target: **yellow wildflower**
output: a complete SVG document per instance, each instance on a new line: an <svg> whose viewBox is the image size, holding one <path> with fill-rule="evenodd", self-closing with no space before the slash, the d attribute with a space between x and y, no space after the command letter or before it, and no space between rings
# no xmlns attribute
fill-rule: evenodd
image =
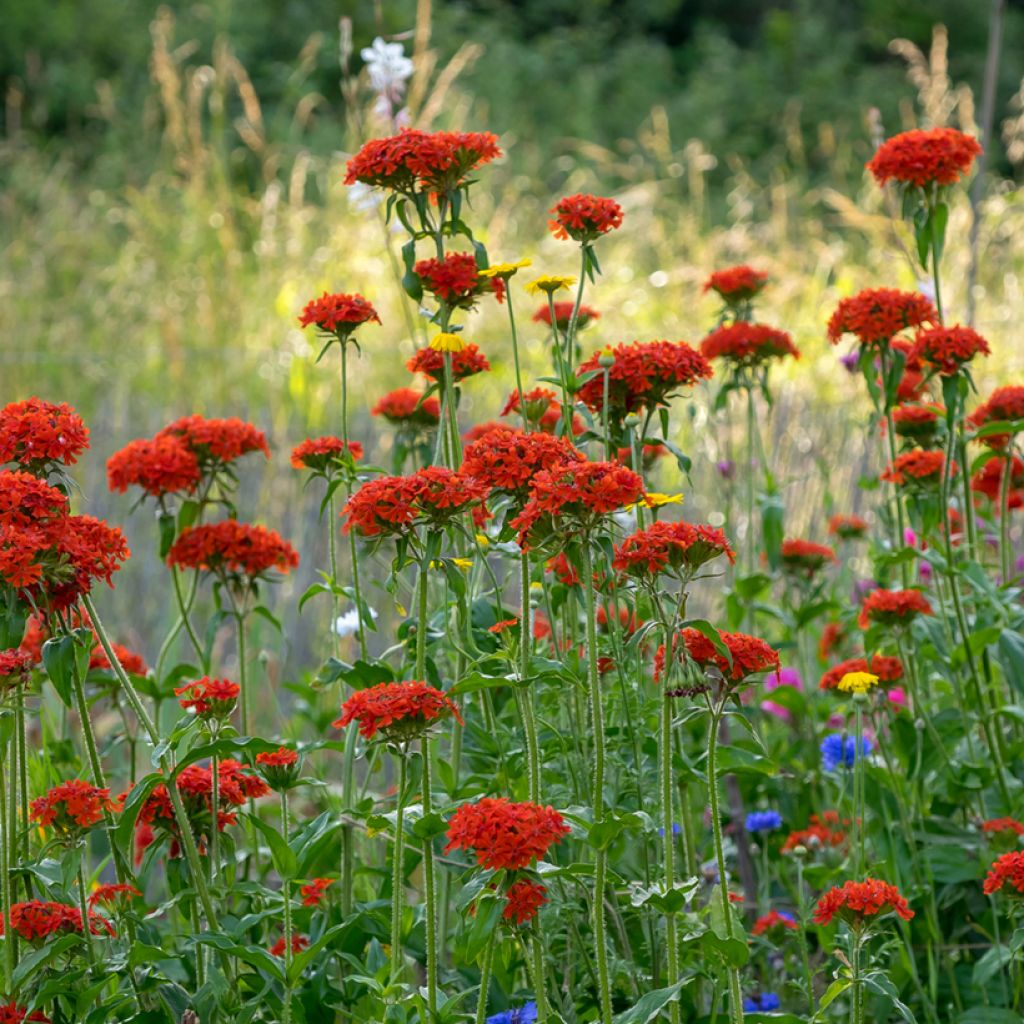
<svg viewBox="0 0 1024 1024"><path fill-rule="evenodd" d="M854 671L845 673L838 683L838 689L845 692L854 693L866 693L879 683L879 677L869 672L863 671Z"/></svg>
<svg viewBox="0 0 1024 1024"><path fill-rule="evenodd" d="M557 275L542 275L525 284L525 289L532 295L546 294L550 295L561 290L568 290L576 281L575 276Z"/></svg>
<svg viewBox="0 0 1024 1024"><path fill-rule="evenodd" d="M466 350L466 344L461 335L456 333L451 333L443 332L438 334L430 341L429 346L432 350L443 352L458 353Z"/></svg>
<svg viewBox="0 0 1024 1024"><path fill-rule="evenodd" d="M477 544L484 549L490 545L490 538L484 533L476 533L475 537Z"/></svg>
<svg viewBox="0 0 1024 1024"><path fill-rule="evenodd" d="M487 278L501 277L507 279L512 276L520 269L531 266L532 262L529 258L511 262L497 263L478 271L479 275Z"/></svg>
<svg viewBox="0 0 1024 1024"><path fill-rule="evenodd" d="M669 494L654 492L646 492L643 499L643 503L649 508L655 508L673 504L683 504L683 493Z"/></svg>

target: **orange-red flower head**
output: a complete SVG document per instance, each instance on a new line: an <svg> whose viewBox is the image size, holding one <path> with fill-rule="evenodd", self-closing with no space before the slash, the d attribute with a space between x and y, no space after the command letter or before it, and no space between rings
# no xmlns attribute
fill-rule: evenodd
<svg viewBox="0 0 1024 1024"><path fill-rule="evenodd" d="M544 857L551 846L571 831L559 812L550 807L527 802L516 803L504 798L484 798L474 804L463 804L456 810L449 823L445 853L455 849L463 849L475 853L478 866L495 870L520 870L536 859Z"/></svg>
<svg viewBox="0 0 1024 1024"><path fill-rule="evenodd" d="M931 184L942 186L954 185L967 173L977 156L981 154L982 148L976 139L953 128L941 127L928 130L916 129L899 134L882 143L871 160L866 166L880 186L891 180L921 189Z"/></svg>
<svg viewBox="0 0 1024 1024"><path fill-rule="evenodd" d="M612 199L588 194L577 194L560 199L551 211L554 216L548 226L556 238L565 239L571 238L582 243L591 243L599 237L621 226L623 219L622 207Z"/></svg>
<svg viewBox="0 0 1024 1024"><path fill-rule="evenodd" d="M859 927L889 913L894 913L904 920L912 919L914 914L896 887L883 881L868 878L861 882L850 881L839 887L834 887L824 894L818 902L813 919L817 924L828 925L838 916L854 927Z"/></svg>

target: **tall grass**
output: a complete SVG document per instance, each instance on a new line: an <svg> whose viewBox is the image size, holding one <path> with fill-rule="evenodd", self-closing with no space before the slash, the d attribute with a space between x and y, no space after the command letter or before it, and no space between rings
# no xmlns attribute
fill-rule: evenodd
<svg viewBox="0 0 1024 1024"><path fill-rule="evenodd" d="M314 500L300 500L300 483L287 464L287 448L307 435L336 428L337 370L314 364L315 348L295 324L299 305L320 288L354 290L372 297L385 325L369 333L355 373L359 386L352 434L370 445L372 460L386 462L390 438L367 414L373 399L408 378L403 366L422 323L399 287L391 236L378 209L354 209L341 182L346 154L377 128L368 112L339 127L337 152L314 152L303 144L320 99L301 85L320 43L312 42L293 72L294 107L274 135L245 70L223 39L205 65L187 41L175 40L173 16L164 10L153 23L153 103L145 122L132 127L162 151L161 170L139 184L79 178L70 157L34 149L15 135L0 142L0 376L4 400L31 394L74 402L92 424L94 447L101 457L186 412L247 417L268 431L277 451L253 497L272 522L301 546L308 566L325 562ZM790 372L802 379L801 388L783 389L767 433L784 490L789 534L822 529L828 490L855 510L858 479L874 466L875 440L865 435L863 395L824 338L824 322L837 299L865 285L917 286L908 239L901 239L906 259L892 261L892 222L874 188L854 197L837 187L808 187L801 136L794 127L785 155L767 178L755 178L738 157L707 151L698 139L672 137L664 110L656 107L614 152L580 142L556 170L567 191L604 191L615 181L627 220L601 252L611 272L587 298L603 315L584 337L586 347L640 337L699 339L711 323L716 305L699 290L710 268L748 260L772 273L762 306L764 318L791 331L805 356ZM1021 372L1024 348L1014 342L1024 309L1024 200L995 181L978 209L981 264L976 295L977 324L1001 355L984 366L981 388ZM540 271L575 272L544 228L553 196L501 166L473 194L491 258L531 257ZM472 42L441 68L429 44L430 5L422 2L414 42L417 70L409 105L417 123L486 127L486 113L458 85L459 72L482 55ZM138 553L120 579L122 606L136 608L134 640L149 654L165 610L146 598L158 570L144 513L129 517L127 499L108 495L96 458L80 480L93 512L125 522ZM924 122L974 127L971 92L948 81L943 34L927 56L903 41L893 46L906 60ZM466 385L467 419L495 418L512 383L505 311L491 307L476 313L473 332L495 371ZM709 428L706 397L698 397L681 443L702 468L733 456L738 435ZM868 154L867 140L906 127L916 116L908 106L902 125L882 125L866 110L864 147L837 144L828 124L820 125L819 148L842 183ZM701 468L689 482L665 467L664 490L684 490L694 518L714 522L725 514L706 500ZM945 270L954 317L965 309L966 251L958 246ZM310 630L326 624L310 610L305 623L285 623L296 666L309 649ZM526 329L526 372L546 366L541 331ZM971 213L966 203L954 209L950 235L964 236ZM358 102L363 84L343 76L342 87ZM727 189L711 190L709 178L727 168ZM826 450L845 452L842 466L825 463ZM300 590L310 581L301 571L291 585ZM533 311L518 292L519 314Z"/></svg>

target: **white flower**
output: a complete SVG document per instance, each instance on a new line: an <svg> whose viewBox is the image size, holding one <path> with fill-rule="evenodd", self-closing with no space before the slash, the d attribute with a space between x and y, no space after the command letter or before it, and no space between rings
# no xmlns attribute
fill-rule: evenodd
<svg viewBox="0 0 1024 1024"><path fill-rule="evenodd" d="M405 56L402 44L385 42L381 37L377 37L371 46L361 50L361 57L365 63L371 86L374 91L391 102L396 102L404 92L406 81L413 75L414 66L412 61Z"/></svg>
<svg viewBox="0 0 1024 1024"><path fill-rule="evenodd" d="M339 637L344 638L353 635L358 631L360 623L360 617L356 608L353 608L337 618L332 629ZM372 620L377 619L377 614L374 609L368 608Z"/></svg>

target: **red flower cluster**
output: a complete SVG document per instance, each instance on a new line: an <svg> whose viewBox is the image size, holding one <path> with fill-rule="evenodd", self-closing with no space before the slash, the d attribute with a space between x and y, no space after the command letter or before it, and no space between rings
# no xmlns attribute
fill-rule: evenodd
<svg viewBox="0 0 1024 1024"><path fill-rule="evenodd" d="M130 486L140 486L149 496L158 497L177 492L189 494L195 491L203 476L196 454L180 436L171 434L149 439L136 439L110 457L106 465L109 490L125 493Z"/></svg>
<svg viewBox="0 0 1024 1024"><path fill-rule="evenodd" d="M0 1024L22 1024L34 1022L38 1024L51 1024L51 1019L39 1011L29 1012L26 1008L19 1006L13 1001L7 1004L0 1004Z"/></svg>
<svg viewBox="0 0 1024 1024"><path fill-rule="evenodd" d="M358 722L359 732L365 739L371 739L379 731L383 732L386 739L404 741L420 736L434 721L452 714L461 724L462 718L458 708L443 692L419 680L395 683L382 683L353 693L342 706L342 716L332 724L337 728L342 728L354 721Z"/></svg>
<svg viewBox="0 0 1024 1024"><path fill-rule="evenodd" d="M868 878L861 882L850 881L839 887L834 887L824 894L818 902L813 919L817 924L828 925L837 915L853 926L864 925L868 918L895 912L903 921L912 919L914 914L895 886L879 880Z"/></svg>
<svg viewBox="0 0 1024 1024"><path fill-rule="evenodd" d="M800 353L787 332L762 324L738 321L720 327L709 334L701 343L701 352L708 360L723 359L741 366L756 366L773 359L780 359L790 356L799 359Z"/></svg>
<svg viewBox="0 0 1024 1024"><path fill-rule="evenodd" d="M1011 422L1024 419L1024 385L1008 385L996 389L989 398L968 417L968 422L975 430L979 430L989 424L1007 421ZM1006 433L998 433L979 439L985 444L994 449L1004 449L1011 436Z"/></svg>
<svg viewBox="0 0 1024 1024"><path fill-rule="evenodd" d="M64 528L57 545L58 564L54 569L47 587L49 602L56 609L69 608L90 591L94 582L102 580L112 587L112 575L130 555L126 539L121 530L91 516L69 516L64 523Z"/></svg>
<svg viewBox="0 0 1024 1024"><path fill-rule="evenodd" d="M577 194L560 199L551 211L555 215L548 226L556 238L565 239L571 238L584 244L592 242L602 235L620 227L623 221L622 207L612 199L588 194Z"/></svg>
<svg viewBox="0 0 1024 1024"><path fill-rule="evenodd" d="M704 524L694 525L683 522L657 521L649 527L631 535L615 548L613 568L631 575L655 577L662 572L691 572L724 553L731 563L735 563L735 554L722 530Z"/></svg>
<svg viewBox="0 0 1024 1024"><path fill-rule="evenodd" d="M296 469L308 469L318 473L324 473L343 464L349 460L355 462L361 460L364 454L362 445L355 441L345 442L340 438L332 436L325 436L305 440L293 449L291 455L291 466Z"/></svg>
<svg viewBox="0 0 1024 1024"><path fill-rule="evenodd" d="M919 486L937 486L942 478L945 465L945 454L940 451L916 449L898 455L894 463L890 464L880 476L880 480L900 486L911 484ZM954 461L951 468L954 475L957 471L957 465Z"/></svg>
<svg viewBox="0 0 1024 1024"><path fill-rule="evenodd" d="M904 673L902 664L897 657L874 654L869 663L867 659L860 657L846 660L829 669L823 674L819 683L819 689L826 690L836 689L840 680L848 673L861 672L869 672L879 677L880 682L895 682L902 678Z"/></svg>
<svg viewBox="0 0 1024 1024"><path fill-rule="evenodd" d="M939 418L945 411L941 406L904 404L896 407L892 412L894 432L898 435L925 443L935 436L938 430Z"/></svg>
<svg viewBox="0 0 1024 1024"><path fill-rule="evenodd" d="M933 610L926 597L920 591L911 589L893 590L879 588L872 591L863 602L858 620L859 627L867 629L872 622L888 626L907 625L919 615L932 615Z"/></svg>
<svg viewBox="0 0 1024 1024"><path fill-rule="evenodd" d="M312 324L324 332L335 334L339 339L346 338L359 326L371 321L381 324L379 316L371 303L359 294L333 294L325 291L321 297L308 302L299 318L300 326L304 328Z"/></svg>
<svg viewBox="0 0 1024 1024"><path fill-rule="evenodd" d="M57 902L33 900L27 902L15 903L10 908L11 928L26 941L31 942L44 940L56 935L83 931L83 922L81 912L77 907ZM111 936L115 934L109 922L97 915L89 914L90 930L93 935L106 934ZM5 921L0 915L0 935L4 934Z"/></svg>
<svg viewBox="0 0 1024 1024"><path fill-rule="evenodd" d="M465 450L461 472L479 480L489 488L512 493L524 501L531 482L537 472L562 464L575 461L585 461L585 456L566 439L542 432L528 434L505 426L499 426L470 443Z"/></svg>
<svg viewBox="0 0 1024 1024"><path fill-rule="evenodd" d="M105 812L118 812L122 805L111 798L109 788L99 788L82 780L70 780L50 789L46 795L31 802L29 817L43 827L52 827L58 832L64 834L75 834L96 824L103 819Z"/></svg>
<svg viewBox="0 0 1024 1024"><path fill-rule="evenodd" d="M915 357L928 366L933 367L941 376L954 376L977 354L989 355L991 351L986 339L969 327L955 325L950 327L942 326L918 331L913 350Z"/></svg>
<svg viewBox="0 0 1024 1024"><path fill-rule="evenodd" d="M302 898L302 905L309 907L318 906L322 901L327 889L334 884L334 880L326 877L314 878L309 884L303 885L300 889L300 894Z"/></svg>
<svg viewBox="0 0 1024 1024"><path fill-rule="evenodd" d="M397 425L427 428L437 425L440 417L440 407L438 399L432 396L424 398L422 393L408 387L397 389L383 396L371 410L371 415L380 416Z"/></svg>
<svg viewBox="0 0 1024 1024"><path fill-rule="evenodd" d="M262 752L257 755L255 760L257 765L269 767L288 767L298 762L298 752L285 747L279 747L277 751L269 752Z"/></svg>
<svg viewBox="0 0 1024 1024"><path fill-rule="evenodd" d="M717 649L709 638L695 628L687 627L677 633L677 640L682 640L689 658L703 668L716 667L727 680L739 683L751 675L780 669L779 655L768 643L759 638L741 633L720 632L721 639L731 655L732 665ZM655 654L655 679L659 678L664 669L665 649L661 644Z"/></svg>
<svg viewBox="0 0 1024 1024"><path fill-rule="evenodd" d="M129 675L143 676L148 675L149 667L142 655L114 642L111 646L118 662ZM105 651L98 641L90 654L89 665L89 671L112 671L113 667Z"/></svg>
<svg viewBox="0 0 1024 1024"><path fill-rule="evenodd" d="M619 419L631 412L667 404L667 399L680 388L692 386L700 380L712 378L713 371L706 358L685 342L659 340L645 343L620 344L613 349L614 362L608 371L609 385L609 411ZM578 375L597 373L581 385L578 391L579 398L592 410L602 410L604 405L604 376L599 361L603 353L594 353L579 366Z"/></svg>
<svg viewBox="0 0 1024 1024"><path fill-rule="evenodd" d="M510 524L519 531L519 543L524 549L542 543L554 535L562 539L577 534L586 534L593 530L604 516L639 501L644 494L643 481L636 473L614 462L584 462L571 463L538 472L534 478L529 500L521 512Z"/></svg>
<svg viewBox="0 0 1024 1024"><path fill-rule="evenodd" d="M203 466L210 462L229 463L250 452L261 451L269 459L270 450L264 433L251 424L237 418L217 419L207 419L198 415L192 415L173 422L158 433L156 437L177 436L182 438L196 454Z"/></svg>
<svg viewBox="0 0 1024 1024"><path fill-rule="evenodd" d="M992 458L979 470L971 477L971 491L983 495L993 502L997 501L1000 495L1003 480L1008 462L1005 458ZM1008 487L1013 491L1024 487L1024 461L1018 456L1014 455L1011 461L1010 477Z"/></svg>
<svg viewBox="0 0 1024 1024"><path fill-rule="evenodd" d="M782 566L788 570L812 575L824 567L827 563L837 561L835 551L830 547L801 539L787 539L781 544L780 557Z"/></svg>
<svg viewBox="0 0 1024 1024"><path fill-rule="evenodd" d="M1006 886L1012 890L1010 895L1017 896L1024 896L1024 851L1012 851L999 856L991 867L983 884L983 891L985 895L991 895L1001 890Z"/></svg>
<svg viewBox="0 0 1024 1024"><path fill-rule="evenodd" d="M185 710L192 710L202 719L214 718L219 719L227 718L234 709L241 691L239 684L223 679L203 678L174 689L174 693L179 699L180 706Z"/></svg>
<svg viewBox="0 0 1024 1024"><path fill-rule="evenodd" d="M522 396L527 423L534 429L553 434L562 419L562 405L554 391L541 387L525 392ZM509 397L501 413L504 418L518 412L520 407L520 392L513 392ZM574 413L572 427L573 435L581 434L584 428L582 419Z"/></svg>
<svg viewBox="0 0 1024 1024"><path fill-rule="evenodd" d="M0 691L26 682L29 674L36 663L31 653L25 651L19 648L0 650Z"/></svg>
<svg viewBox="0 0 1024 1024"><path fill-rule="evenodd" d="M449 192L467 183L466 177L471 171L501 156L496 136L489 132L427 132L416 129L404 129L395 136L369 141L348 161L344 183L349 186L357 182L391 189L407 195L419 189L437 194Z"/></svg>
<svg viewBox="0 0 1024 1024"><path fill-rule="evenodd" d="M569 833L570 829L559 812L550 807L527 802L516 803L501 797L482 799L474 804L463 804L456 810L449 823L445 853L457 848L475 852L478 866L495 870L519 870L545 855L550 847Z"/></svg>
<svg viewBox="0 0 1024 1024"><path fill-rule="evenodd" d="M490 369L489 362L475 343L468 343L463 350L450 354L453 376L456 382ZM416 351L406 364L406 368L413 373L421 373L435 380L443 380L445 368L445 354L429 347L424 347Z"/></svg>
<svg viewBox="0 0 1024 1024"><path fill-rule="evenodd" d="M873 158L866 166L880 186L891 180L921 188L933 183L942 186L954 185L970 168L975 158L983 151L976 139L953 128L941 127L928 130L916 129L899 134L887 140L879 146Z"/></svg>
<svg viewBox="0 0 1024 1024"><path fill-rule="evenodd" d="M748 265L743 264L713 272L703 286L704 293L713 290L729 305L748 301L757 295L765 286L769 278L767 273L756 270Z"/></svg>
<svg viewBox="0 0 1024 1024"><path fill-rule="evenodd" d="M885 288L863 290L855 295L841 300L828 322L827 333L832 344L836 344L846 334L853 334L863 346L885 347L900 331L938 322L938 314L932 302L921 293Z"/></svg>
<svg viewBox="0 0 1024 1024"><path fill-rule="evenodd" d="M773 909L766 914L759 917L755 922L752 929L752 934L758 936L773 932L798 929L798 925L792 917L784 915Z"/></svg>
<svg viewBox="0 0 1024 1024"><path fill-rule="evenodd" d="M299 934L293 934L291 944L291 951L293 955L301 952L308 948L310 944L308 938ZM278 957L284 957L286 950L286 939L282 935L274 945L269 948L271 955Z"/></svg>
<svg viewBox="0 0 1024 1024"><path fill-rule="evenodd" d="M575 305L573 301L553 302L556 327L563 332L568 329ZM581 329L600 318L600 313L591 307L581 304L577 314L577 329ZM532 317L533 322L541 323L551 326L551 308L547 303L539 307Z"/></svg>
<svg viewBox="0 0 1024 1024"><path fill-rule="evenodd" d="M430 466L404 477L395 476L381 477L365 482L352 496L341 511L341 516L345 518L344 533L354 529L364 536L393 535L407 533L424 524L439 530L487 498L488 486L468 475L438 466Z"/></svg>
<svg viewBox="0 0 1024 1024"><path fill-rule="evenodd" d="M274 569L286 573L299 565L299 557L294 548L274 531L261 526L241 523L232 518L218 523L186 528L177 538L168 552L167 561L169 565L208 571L221 575L240 575L253 580Z"/></svg>
<svg viewBox="0 0 1024 1024"><path fill-rule="evenodd" d="M1003 818L992 819L982 822L981 827L983 833L988 834L997 834L1003 832L1009 832L1017 836L1024 836L1024 825L1015 819L1008 817L1001 817Z"/></svg>
<svg viewBox="0 0 1024 1024"><path fill-rule="evenodd" d="M517 926L528 922L534 918L539 910L547 901L547 888L542 884L525 879L521 879L513 884L505 894L507 902L502 914L503 919L513 921Z"/></svg>
<svg viewBox="0 0 1024 1024"><path fill-rule="evenodd" d="M812 851L817 849L838 848L846 842L847 834L839 826L849 826L849 821L841 819L836 811L828 811L821 815L811 814L807 828L790 832L781 848L781 853L790 853L800 846Z"/></svg>
<svg viewBox="0 0 1024 1024"><path fill-rule="evenodd" d="M865 536L869 529L869 523L861 517L853 514L836 514L829 519L828 531L830 535L837 536L841 539L853 539Z"/></svg>
<svg viewBox="0 0 1024 1024"><path fill-rule="evenodd" d="M67 523L67 499L64 494L30 473L22 471L0 471L0 580L13 588L22 589L35 585L43 578L45 561L53 562L52 554L59 543Z"/></svg>
<svg viewBox="0 0 1024 1024"><path fill-rule="evenodd" d="M43 468L50 464L73 465L79 455L89 447L89 432L80 416L66 403L53 404L33 397L23 401L11 403L0 409L0 463L15 462L26 466Z"/></svg>
<svg viewBox="0 0 1024 1024"><path fill-rule="evenodd" d="M414 266L414 272L420 279L424 289L445 303L463 308L471 308L477 297L487 291L493 291L498 301L504 301L505 282L499 277L490 278L481 274L474 254L451 252L440 258L431 258L418 261Z"/></svg>
<svg viewBox="0 0 1024 1024"><path fill-rule="evenodd" d="M286 790L292 788L298 780L301 769L301 763L298 753L294 750L281 746L275 751L258 753L255 759L256 765L270 787L276 791Z"/></svg>
<svg viewBox="0 0 1024 1024"><path fill-rule="evenodd" d="M219 832L236 822L236 814L228 808L244 806L249 800L265 796L270 790L262 779L245 771L240 763L230 758L218 763L218 818L216 827ZM200 841L200 852L206 848L203 839L212 835L212 772L209 766L192 764L182 769L177 778L177 786L194 834ZM160 826L171 836L170 857L177 857L180 853L180 837L172 803L165 785L157 785L143 804L138 817L138 832L149 826L149 841L152 842L152 825Z"/></svg>
<svg viewBox="0 0 1024 1024"><path fill-rule="evenodd" d="M108 883L97 886L90 894L88 898L88 906L91 910L100 904L112 906L123 900L127 903L134 898L139 898L143 895L135 886L125 883Z"/></svg>

